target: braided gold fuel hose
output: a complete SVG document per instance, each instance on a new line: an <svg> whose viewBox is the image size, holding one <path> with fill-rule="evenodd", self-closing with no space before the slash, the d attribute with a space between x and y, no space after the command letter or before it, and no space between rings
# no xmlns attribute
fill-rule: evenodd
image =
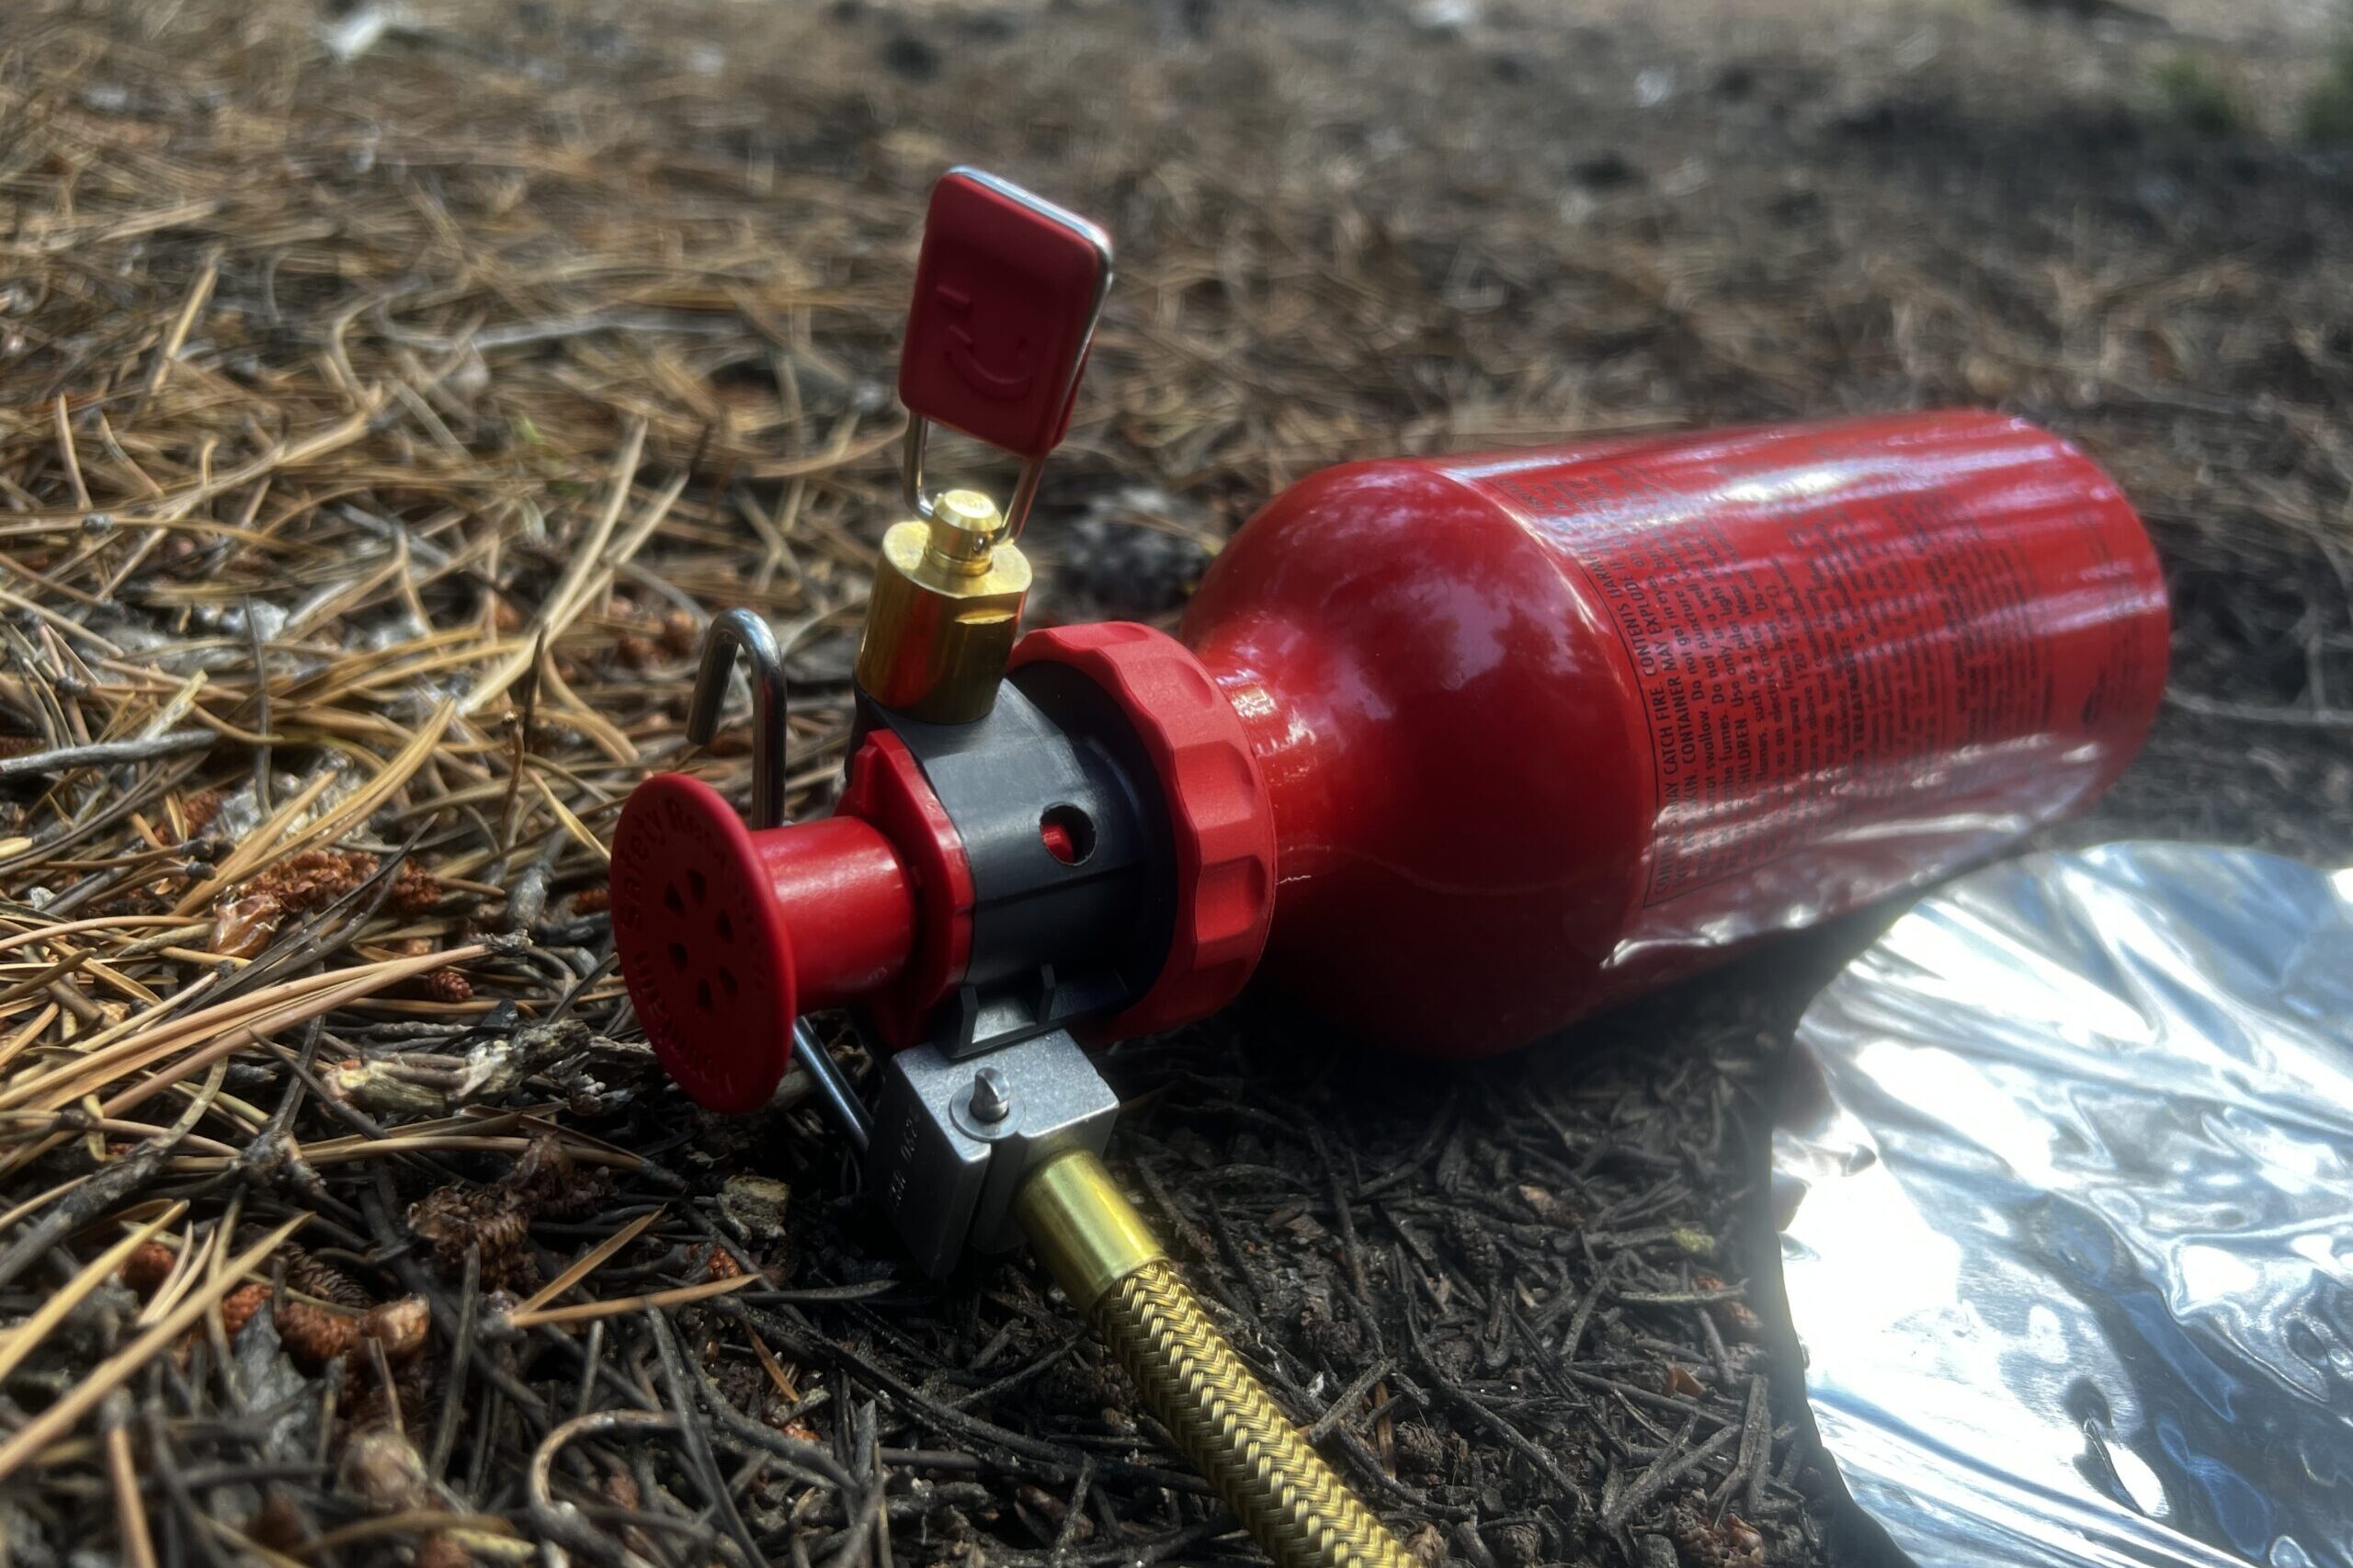
<svg viewBox="0 0 2353 1568"><path fill-rule="evenodd" d="M1205 1475L1279 1568L1418 1568L1395 1538L1301 1436L1211 1324L1138 1214L1095 1154L1076 1151L1052 1158L1032 1174L1016 1199L1016 1212L1027 1234L1070 1299L1096 1327L1188 1460Z"/></svg>

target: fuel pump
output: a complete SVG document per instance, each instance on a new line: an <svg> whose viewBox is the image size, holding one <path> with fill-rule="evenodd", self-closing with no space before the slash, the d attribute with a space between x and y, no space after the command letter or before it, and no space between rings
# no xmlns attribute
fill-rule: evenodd
<svg viewBox="0 0 2353 1568"><path fill-rule="evenodd" d="M1949 412L1575 443L1489 456L1389 459L1327 469L1277 496L1216 560L1175 635L1120 621L1019 632L1031 573L1017 539L1069 415L1112 268L1100 229L988 175L955 170L933 192L903 359L904 517L884 535L857 665L857 714L844 790L829 818L782 823L784 663L768 628L744 611L720 618L708 642L688 728L708 741L737 653L753 664L758 738L751 820L683 774L652 777L627 801L613 845L613 923L624 979L654 1050L690 1096L722 1112L765 1105L797 1051L864 1161L869 1186L926 1270L1029 1241L1138 1383L1157 1416L1277 1562L1406 1565L1402 1547L1301 1437L1222 1342L1100 1160L1118 1109L1086 1048L1209 1016L1255 979L1290 990L1370 1045L1455 1057L1503 1051L1763 938L1947 875L2095 798L2138 750L2164 685L2168 616L2154 552L2118 487L2072 445L2008 415ZM936 421L1022 459L1006 506L976 490L926 488L926 433ZM885 1065L870 1114L800 1019L846 1006Z"/></svg>

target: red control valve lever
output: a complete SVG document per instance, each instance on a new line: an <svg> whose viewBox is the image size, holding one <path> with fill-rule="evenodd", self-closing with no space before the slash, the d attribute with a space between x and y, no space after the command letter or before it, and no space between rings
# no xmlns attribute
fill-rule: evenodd
<svg viewBox="0 0 2353 1568"><path fill-rule="evenodd" d="M1112 274L1110 241L1097 225L991 175L959 167L941 178L931 192L897 389L911 415L904 472L907 504L919 516L930 516L921 474L928 425L937 422L1023 458L1025 470L1007 514L1009 533L1018 535L1045 459L1067 433L1079 381Z"/></svg>

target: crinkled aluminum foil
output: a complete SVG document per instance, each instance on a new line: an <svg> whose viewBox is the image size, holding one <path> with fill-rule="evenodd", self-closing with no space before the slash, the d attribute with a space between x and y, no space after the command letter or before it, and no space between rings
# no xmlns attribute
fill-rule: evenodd
<svg viewBox="0 0 2353 1568"><path fill-rule="evenodd" d="M2125 844L1999 864L1920 903L1821 994L1799 1029L1820 1079L1775 1139L1785 1279L1819 1430L1858 1502L1918 1564L2353 1564L2353 872L2331 876L2269 855L2184 846Z"/></svg>

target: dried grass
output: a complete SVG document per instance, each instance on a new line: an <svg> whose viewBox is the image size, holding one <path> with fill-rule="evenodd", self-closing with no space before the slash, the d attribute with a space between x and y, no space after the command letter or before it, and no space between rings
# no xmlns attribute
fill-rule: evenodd
<svg viewBox="0 0 2353 1568"><path fill-rule="evenodd" d="M771 616L793 653L794 810L822 807L846 731L846 661L902 427L888 385L923 188L947 161L988 162L1103 218L1124 263L1077 426L1035 522L1050 613L1165 614L1238 516L1299 472L1347 455L1943 402L2003 401L2089 441L2146 507L2170 558L2181 618L2177 691L2150 757L2087 831L2190 831L2336 857L2353 846L2348 253L2343 167L2255 142L2180 144L2053 87L2044 62L2137 85L2155 47L1895 3L1814 45L1784 7L1689 37L1503 12L1438 35L1382 6L884 7L505 6L412 12L347 63L325 41L359 33L296 3L22 3L0 33L0 1521L13 1552L115 1541L126 1561L521 1561L538 1543L598 1562L974 1557L1061 1567L1245 1551L1032 1275L1006 1265L937 1290L900 1280L805 1111L725 1125L695 1114L635 1045L610 960L600 836L645 770L685 765L741 793L741 747L689 756L679 734L696 629L733 605ZM1419 1549L1486 1568L1645 1553L1816 1561L1826 1491L1756 1279L1756 1133L1802 966L1779 965L1476 1074L1329 1074L1339 1042L1258 1012L1113 1059L1134 1107L1120 1152L1244 1346Z"/></svg>

